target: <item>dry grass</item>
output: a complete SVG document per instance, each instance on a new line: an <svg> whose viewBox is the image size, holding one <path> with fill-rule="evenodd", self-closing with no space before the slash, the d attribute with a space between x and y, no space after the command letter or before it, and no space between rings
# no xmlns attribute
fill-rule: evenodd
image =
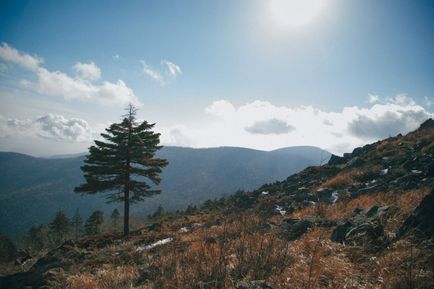
<svg viewBox="0 0 434 289"><path fill-rule="evenodd" d="M107 264L93 272L83 272L70 275L66 274L62 271L57 273L54 279L51 280L49 288L54 289L122 289L133 288L139 277L138 270L135 266L130 265L126 265L114 267Z"/></svg>

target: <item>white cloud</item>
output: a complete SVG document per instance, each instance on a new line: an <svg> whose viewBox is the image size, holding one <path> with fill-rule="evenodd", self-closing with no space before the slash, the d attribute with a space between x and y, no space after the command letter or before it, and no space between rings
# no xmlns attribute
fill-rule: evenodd
<svg viewBox="0 0 434 289"><path fill-rule="evenodd" d="M97 80L101 78L101 71L99 67L93 62L88 63L84 63L78 62L72 68L76 71L80 78L89 80L93 81Z"/></svg>
<svg viewBox="0 0 434 289"><path fill-rule="evenodd" d="M117 61L118 59L119 61L120 57L118 54L116 54L112 56L113 59Z"/></svg>
<svg viewBox="0 0 434 289"><path fill-rule="evenodd" d="M380 99L378 95L368 94L368 102L371 103L375 103L379 102Z"/></svg>
<svg viewBox="0 0 434 289"><path fill-rule="evenodd" d="M25 69L34 73L36 77L36 82L25 82L27 88L32 90L40 94L52 96L59 96L69 100L96 101L103 104L117 104L124 105L131 103L140 106L141 104L131 88L130 88L121 80L114 82L105 81L101 84L95 84L89 81L99 77L101 73L98 67L94 63L86 64L78 63L74 67L81 77L74 78L60 71L50 71L42 66L42 60L34 56L22 53L11 47L7 44L3 43L0 47L0 58L6 61L20 66Z"/></svg>
<svg viewBox="0 0 434 289"><path fill-rule="evenodd" d="M156 81L162 86L166 83L165 82L163 76L159 72L148 65L143 61L140 62L143 64L143 71L145 75Z"/></svg>
<svg viewBox="0 0 434 289"><path fill-rule="evenodd" d="M434 97L430 97L426 96L424 98L425 103L428 108L432 108L431 107L434 103Z"/></svg>
<svg viewBox="0 0 434 289"><path fill-rule="evenodd" d="M170 81L169 77L173 79L182 74L181 68L179 66L172 62L166 60L162 60L160 64L163 66L163 73L158 70L147 64L144 60L139 61L141 62L143 66L143 70L144 74L160 84L162 87ZM164 71L167 77L163 76Z"/></svg>
<svg viewBox="0 0 434 289"><path fill-rule="evenodd" d="M281 120L274 118L264 121L256 121L253 125L246 127L245 128L246 131L253 134L261 134L265 135L272 134L285 134L290 132L296 129L292 126L287 124L286 121Z"/></svg>
<svg viewBox="0 0 434 289"><path fill-rule="evenodd" d="M43 61L41 58L27 54L25 54L21 53L14 48L10 46L6 43L2 43L2 45L0 45L0 58L4 60L5 61L13 63L31 71L35 71L39 68Z"/></svg>
<svg viewBox="0 0 434 289"><path fill-rule="evenodd" d="M175 132L182 133L182 140L189 140L189 145L196 147L237 146L268 150L284 147L302 145L310 145L322 147L334 153L339 154L352 151L353 148L390 136L400 133L406 133L417 128L427 118L434 117L433 113L416 104L410 97L399 96L383 103L374 104L367 108L355 107L346 107L337 112L331 112L309 106L290 107L284 106L276 106L269 102L257 100L237 107L227 100L218 100L206 107L205 112L212 118L205 119L193 125L184 125ZM179 144L171 131L170 127L161 129L163 143L174 145Z"/></svg>
<svg viewBox="0 0 434 289"><path fill-rule="evenodd" d="M70 143L75 142L88 142L92 140L95 134L90 127L88 123L84 120L76 118L72 118L68 119L61 115L47 114L46 115L38 117L34 119L22 119L6 118L0 115L0 136L5 138L19 135L31 137L36 137L61 142L66 142Z"/></svg>
<svg viewBox="0 0 434 289"><path fill-rule="evenodd" d="M172 62L165 60L164 60L160 63L163 65L164 65L167 71L168 75L174 78L178 77L177 76L182 74L181 68L179 66Z"/></svg>

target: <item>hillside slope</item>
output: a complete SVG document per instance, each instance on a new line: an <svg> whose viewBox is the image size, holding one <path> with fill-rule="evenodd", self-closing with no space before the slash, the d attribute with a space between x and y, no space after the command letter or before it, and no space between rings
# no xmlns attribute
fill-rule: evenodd
<svg viewBox="0 0 434 289"><path fill-rule="evenodd" d="M225 147L221 148L198 149L175 147L165 147L159 152L159 156L169 160L169 166L163 170L161 188L162 194L149 199L146 202L132 206L132 216L144 216L151 213L161 204L167 209L172 210L184 208L190 203L196 204L210 198L218 198L225 194L229 194L239 189L250 190L264 183L283 179L289 174L294 173L310 165L318 164L322 160L328 160L330 156L328 152L312 147L295 147L269 152L240 148ZM86 217L93 211L97 209L104 210L108 215L117 204L106 205L102 196L81 196L73 193L73 188L83 181L82 173L79 169L83 162L84 156L54 159L40 158L14 153L0 153L0 216L1 232L13 238L19 237L34 224L48 223L57 211L61 210L70 216L79 208L82 216Z"/></svg>
<svg viewBox="0 0 434 289"><path fill-rule="evenodd" d="M161 217L157 222L146 224L127 238L114 234L91 237L74 242L69 241L49 252L43 252L29 261L28 268L23 272L0 278L0 287L15 288L46 286L53 289L62 288L76 289L81 288L168 288L191 289L196 288L273 289L362 288L423 289L434 288L434 225L434 120L429 119L417 130L405 136L396 136L357 149L343 157L332 157L327 165L308 168L283 180L266 185L247 193L239 192L224 200L206 203L199 212Z"/></svg>

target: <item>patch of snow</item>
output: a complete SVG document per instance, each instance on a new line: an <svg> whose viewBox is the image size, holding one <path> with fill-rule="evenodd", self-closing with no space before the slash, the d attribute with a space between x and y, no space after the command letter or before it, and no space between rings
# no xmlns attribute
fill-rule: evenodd
<svg viewBox="0 0 434 289"><path fill-rule="evenodd" d="M306 190L306 187L302 186L303 187L298 188L298 190Z"/></svg>
<svg viewBox="0 0 434 289"><path fill-rule="evenodd" d="M372 184L377 182L377 180L375 179L371 181Z"/></svg>
<svg viewBox="0 0 434 289"><path fill-rule="evenodd" d="M189 231L187 227L181 227L179 230L180 233L185 233Z"/></svg>
<svg viewBox="0 0 434 289"><path fill-rule="evenodd" d="M270 193L268 191L264 191L260 194L264 195L268 195Z"/></svg>
<svg viewBox="0 0 434 289"><path fill-rule="evenodd" d="M388 168L381 170L380 173L382 175L384 175L388 174L389 170Z"/></svg>
<svg viewBox="0 0 434 289"><path fill-rule="evenodd" d="M332 203L334 203L338 200L339 196L339 193L336 191L335 190L332 194L330 199Z"/></svg>
<svg viewBox="0 0 434 289"><path fill-rule="evenodd" d="M277 205L276 206L276 210L282 215L280 216L285 216L286 212L286 210L284 210L281 206Z"/></svg>
<svg viewBox="0 0 434 289"><path fill-rule="evenodd" d="M420 174L423 172L419 170L411 170L412 173L416 174Z"/></svg>
<svg viewBox="0 0 434 289"><path fill-rule="evenodd" d="M192 226L193 228L198 227L204 226L203 225L203 223L193 223Z"/></svg>
<svg viewBox="0 0 434 289"><path fill-rule="evenodd" d="M170 236L169 238L163 239L153 243L149 245L145 245L139 246L136 250L136 251L140 251L149 250L155 248L155 247L163 245L168 243L174 240Z"/></svg>

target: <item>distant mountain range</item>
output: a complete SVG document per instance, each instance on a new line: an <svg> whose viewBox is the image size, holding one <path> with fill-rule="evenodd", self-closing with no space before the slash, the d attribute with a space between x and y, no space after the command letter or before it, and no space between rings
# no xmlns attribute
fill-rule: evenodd
<svg viewBox="0 0 434 289"><path fill-rule="evenodd" d="M309 166L327 162L331 154L316 147L289 147L268 152L244 148L228 147L198 149L179 147L163 147L158 156L169 160L169 165L163 170L160 188L162 193L132 207L132 216L144 216L151 213L160 205L169 210L183 209L189 204L196 204L211 198L216 198L233 193L238 189L251 190L263 184L281 180ZM71 217L78 207L84 219L93 211L97 209L103 210L107 215L116 207L123 208L120 204L106 204L103 195L81 196L73 192L74 187L84 181L80 167L83 163L84 155L70 157L62 156L55 158L38 158L22 154L9 152L0 152L0 231L14 239L21 237L33 224L40 224L49 222L57 211L61 210Z"/></svg>

